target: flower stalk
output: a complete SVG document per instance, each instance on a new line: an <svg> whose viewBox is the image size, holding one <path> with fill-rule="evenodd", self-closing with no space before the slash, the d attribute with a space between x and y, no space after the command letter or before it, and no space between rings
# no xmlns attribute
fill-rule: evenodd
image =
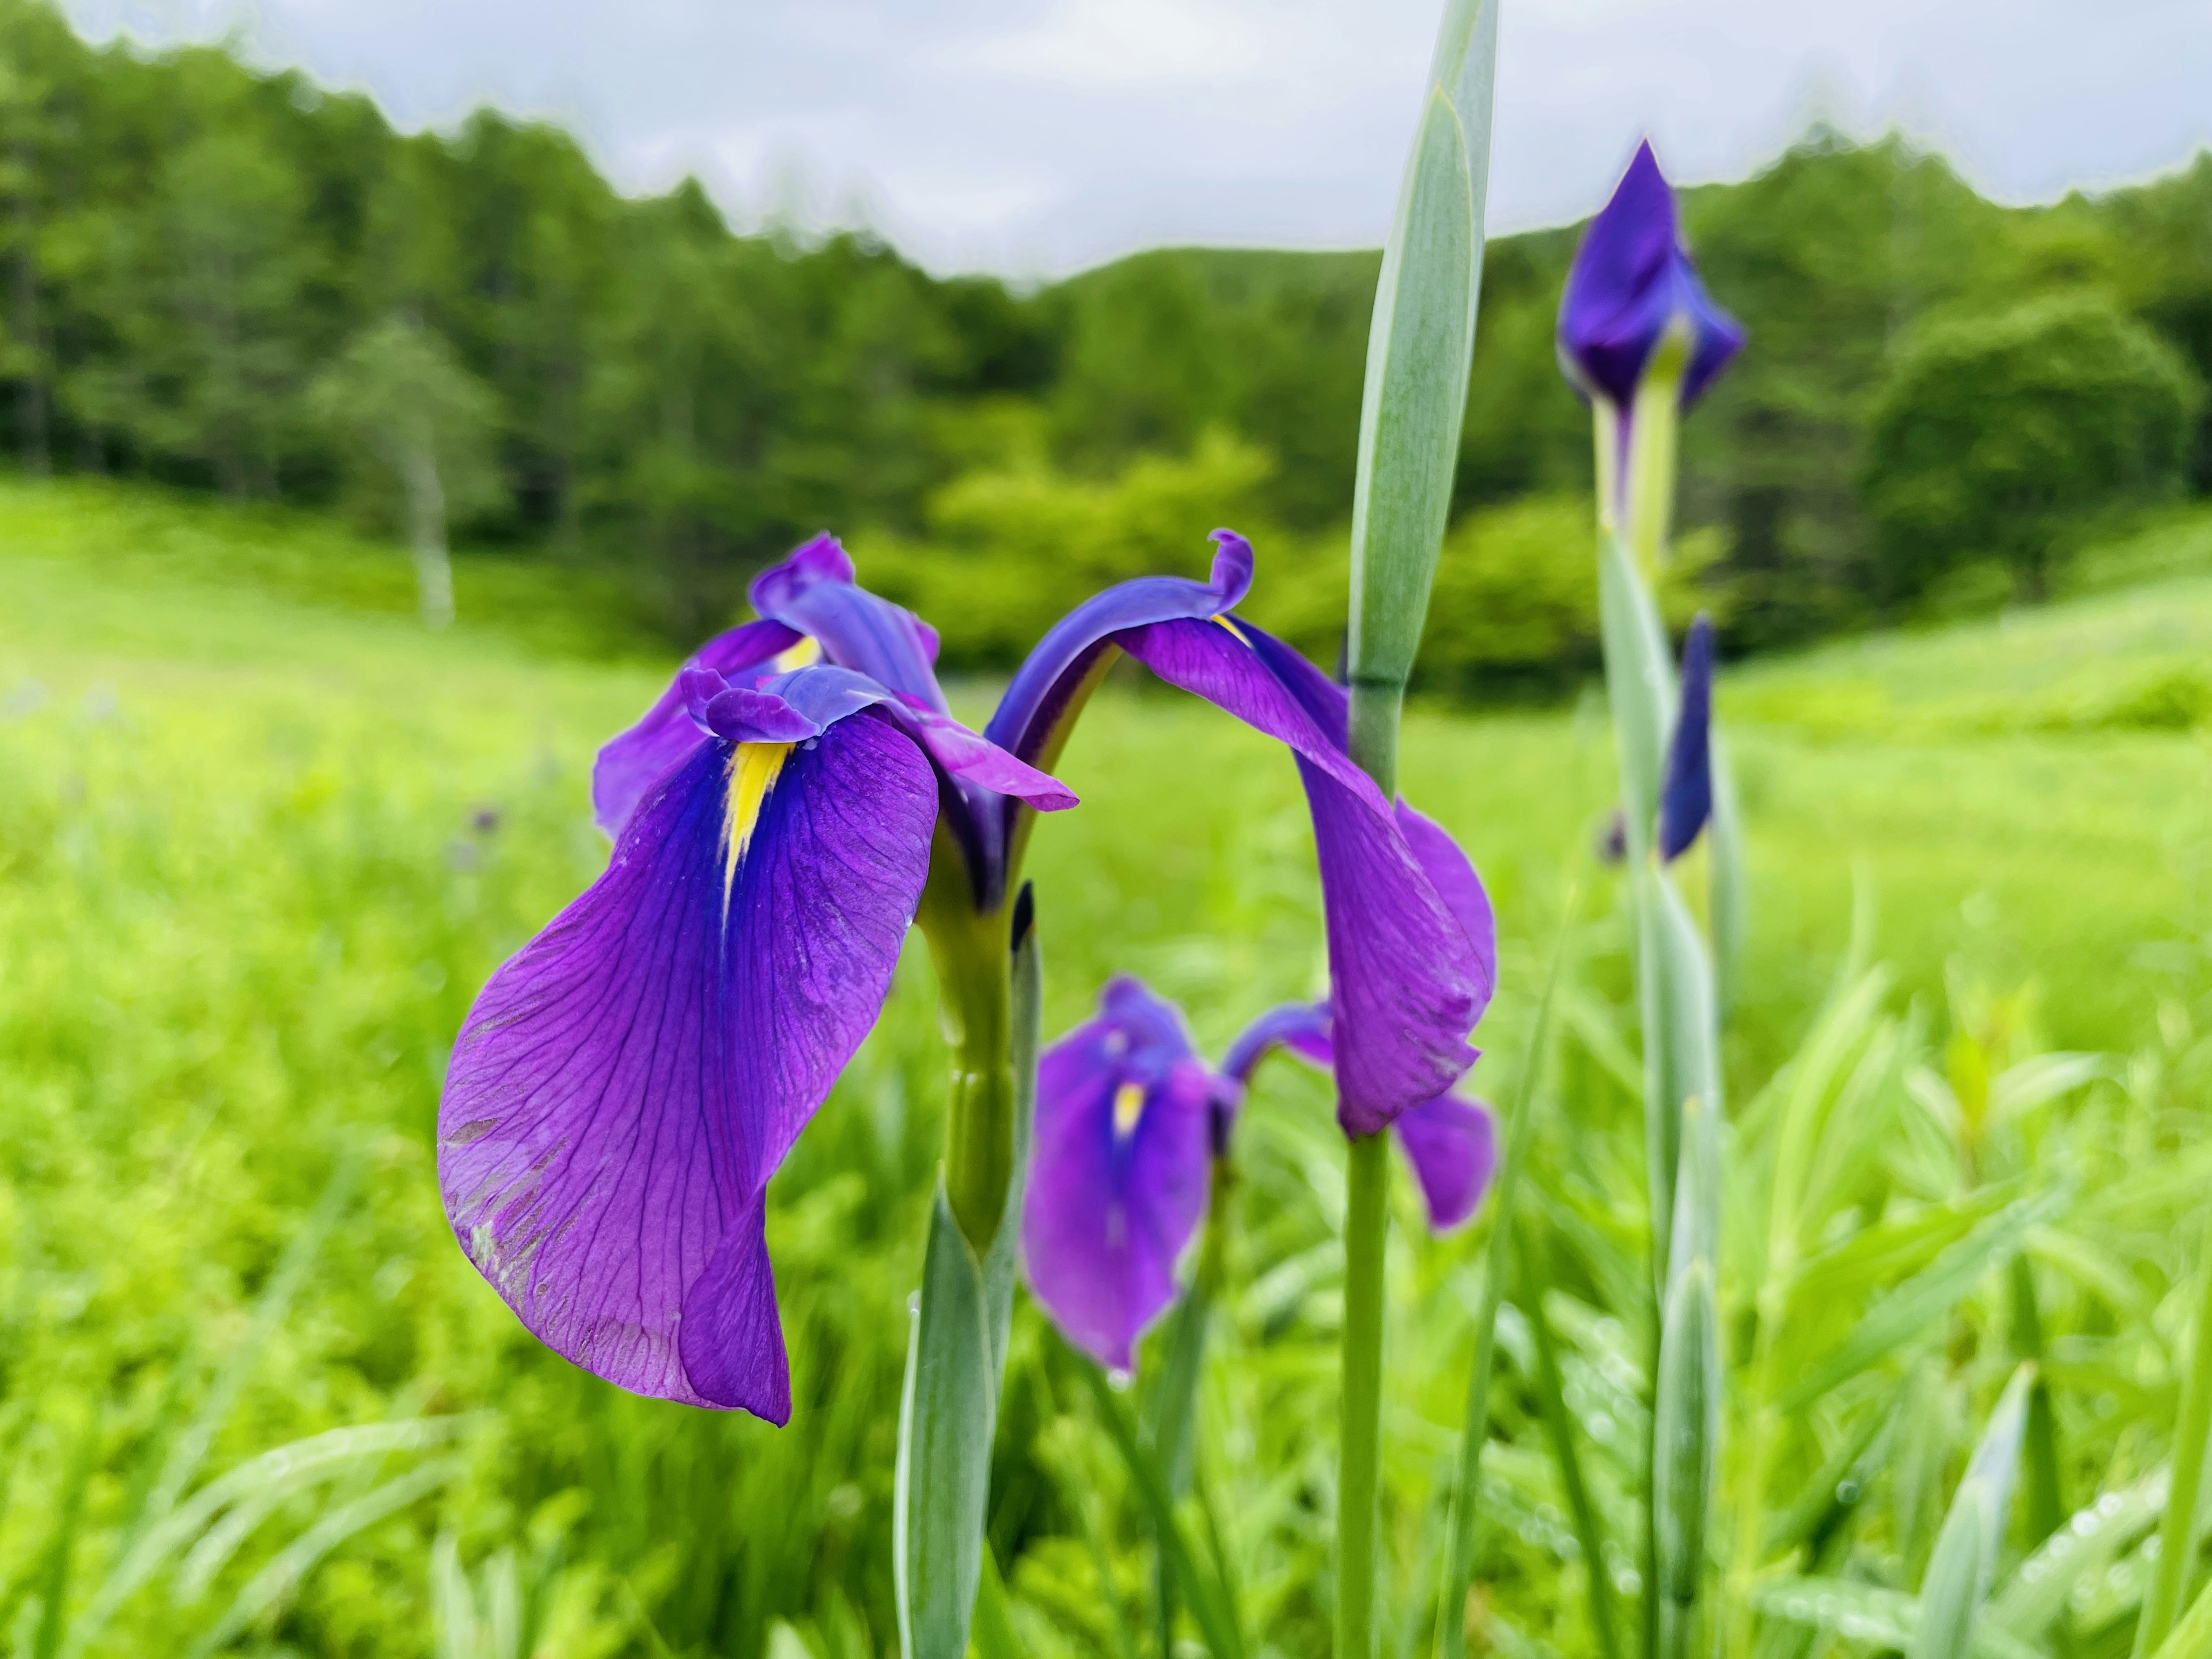
<svg viewBox="0 0 2212 1659"><path fill-rule="evenodd" d="M1654 1307L1654 1395L1644 1533L1644 1649L1649 1659L1683 1659L1699 1644L1723 1381L1717 1310L1722 1103L1714 955L1668 869L1729 797L1724 778L1717 782L1710 737L1711 629L1702 619L1692 630L1679 689L1651 586L1663 566L1672 513L1680 415L1741 346L1741 331L1708 299L1679 241L1673 196L1646 144L1587 234L1569 276L1558 330L1562 366L1594 410L1601 640L1620 779L1643 1048ZM1741 915L1732 871L1725 926L1731 938Z"/></svg>
<svg viewBox="0 0 2212 1659"><path fill-rule="evenodd" d="M1364 381L1352 538L1352 595L1348 622L1349 754L1389 798L1395 796L1400 713L1423 630L1434 569L1448 519L1475 330L1484 239L1498 0L1449 0L1433 58L1426 98L1378 280ZM1382 1134L1353 1135L1348 1154L1338 1545L1338 1659L1368 1659L1373 1651L1384 1272L1388 1224L1388 1151Z"/></svg>
<svg viewBox="0 0 2212 1659"><path fill-rule="evenodd" d="M951 836L939 829L935 838L930 875L917 915L938 974L940 1022L950 1056L945 1178L947 1200L964 1237L979 1255L990 1249L1005 1210L1015 1155L1014 1080L1011 1048L1011 985L1006 917L1002 909L981 909L972 896L969 879Z"/></svg>

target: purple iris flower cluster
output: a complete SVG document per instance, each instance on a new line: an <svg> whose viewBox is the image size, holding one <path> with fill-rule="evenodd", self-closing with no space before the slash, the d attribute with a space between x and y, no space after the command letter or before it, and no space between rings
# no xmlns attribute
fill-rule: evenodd
<svg viewBox="0 0 2212 1659"><path fill-rule="evenodd" d="M1097 1016L1048 1048L1040 1059L1033 1161L1023 1218L1023 1246L1031 1288L1066 1335L1103 1364L1122 1372L1133 1369L1135 1340L1176 1299L1176 1266L1205 1213L1214 1164L1226 1159L1237 1117L1253 1072L1278 1048L1325 1071L1335 1066L1334 1021L1328 1004L1287 1004L1261 1015L1230 1045L1218 1072L1209 1069L1191 1042L1180 1012L1133 978L1119 977L1103 988ZM1486 1105L1448 1091L1398 1114L1390 1127L1414 1171L1433 1231L1449 1231L1472 1217L1496 1167L1495 1124Z"/></svg>
<svg viewBox="0 0 2212 1659"><path fill-rule="evenodd" d="M1477 1056L1466 1040L1490 999L1496 969L1492 908L1467 858L1440 827L1382 792L1346 756L1346 693L1293 651L1233 613L1251 584L1252 551L1241 537L1218 531L1210 580L1146 577L1103 592L1056 623L1023 665L981 734L953 720L934 673L937 636L921 619L856 585L854 566L835 539L818 538L758 577L750 593L758 617L706 643L640 720L602 750L592 781L595 814L615 843L607 871L489 979L459 1032L440 1108L438 1161L444 1203L461 1247L532 1332L577 1364L633 1392L787 1420L791 1387L764 1231L767 1184L881 1012L905 931L951 860L979 916L1003 912L1036 812L1073 807L1076 797L1049 775L1075 718L1118 653L1279 740L1293 752L1312 812L1331 969L1329 1051L1342 1126L1355 1136L1398 1125L1406 1141ZM1192 1200L1185 1119L1203 1152L1218 1087L1196 1065L1160 1071L1161 1107L1145 1138L1169 1173L1146 1180L1164 1237Z"/></svg>

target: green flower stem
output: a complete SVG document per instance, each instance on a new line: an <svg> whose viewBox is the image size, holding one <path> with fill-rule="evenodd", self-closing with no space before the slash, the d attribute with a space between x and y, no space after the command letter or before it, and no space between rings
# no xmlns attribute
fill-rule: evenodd
<svg viewBox="0 0 2212 1659"><path fill-rule="evenodd" d="M1235 1164L1229 1157L1218 1154L1213 1158L1207 1209L1194 1273L1171 1315L1159 1381L1154 1395L1151 1434L1152 1457L1170 1499L1179 1499L1188 1487L1205 1348L1213 1308L1225 1278L1227 1243L1233 1224L1231 1211L1236 1183ZM1158 1634L1161 1659L1173 1659L1176 1599L1175 1578L1164 1540L1156 1540Z"/></svg>
<svg viewBox="0 0 2212 1659"><path fill-rule="evenodd" d="M1008 1050L1010 1000L1002 951L997 951L999 971L992 981L963 988L963 994L943 1004L951 1053L945 1181L948 1200L963 1232L980 1254L989 1249L1002 1213L1013 1165L1013 1080Z"/></svg>
<svg viewBox="0 0 2212 1659"><path fill-rule="evenodd" d="M1385 1255L1388 1227L1388 1136L1382 1133L1352 1139L1348 1152L1338 1522L1337 1659L1370 1659L1373 1650L1380 1454Z"/></svg>
<svg viewBox="0 0 2212 1659"><path fill-rule="evenodd" d="M1495 1191L1490 1200L1491 1223L1480 1303L1475 1321L1475 1347L1470 1373L1443 1583L1437 1611L1438 1659L1465 1659L1465 1606L1473 1573L1482 1452L1486 1440L1498 1315L1510 1266L1515 1202L1526 1157L1533 1099L1547 1051L1553 1005L1571 934L1579 892L1569 890L1560 932L1529 1036L1528 1044L1499 1129L1504 1150Z"/></svg>
<svg viewBox="0 0 2212 1659"><path fill-rule="evenodd" d="M927 881L917 915L938 975L940 1022L951 1051L945 1181L947 1200L955 1220L979 1257L988 1251L1001 1219L1015 1163L1015 1088L1011 1052L1012 1018L1008 918L1003 908L983 910L975 902L963 852L941 823L936 831Z"/></svg>
<svg viewBox="0 0 2212 1659"><path fill-rule="evenodd" d="M2137 1659L2157 1652L2178 1618L2195 1557L2195 1522L2209 1438L2212 1438L2212 1209L2208 1209L2205 1237L2199 1266L2200 1288L2191 1348L2182 1385L2172 1455L2172 1476L2160 1534L2156 1577L2142 1607L2134 1650Z"/></svg>

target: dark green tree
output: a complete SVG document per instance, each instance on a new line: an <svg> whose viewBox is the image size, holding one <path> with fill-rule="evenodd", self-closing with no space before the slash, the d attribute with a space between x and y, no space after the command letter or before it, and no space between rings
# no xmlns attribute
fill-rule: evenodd
<svg viewBox="0 0 2212 1659"><path fill-rule="evenodd" d="M1967 315L1925 325L1900 345L1871 416L1864 489L1876 530L1885 595L1909 598L1948 568L1977 556L1996 556L2009 567L2022 599L2046 598L2054 565L2070 532L2091 514L2171 494L2179 489L2200 389L2176 352L2103 294L2085 292L2038 298L1990 318Z"/></svg>

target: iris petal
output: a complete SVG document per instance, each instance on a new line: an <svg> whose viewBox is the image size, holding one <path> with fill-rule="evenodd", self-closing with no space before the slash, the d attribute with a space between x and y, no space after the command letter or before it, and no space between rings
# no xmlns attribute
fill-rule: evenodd
<svg viewBox="0 0 2212 1659"><path fill-rule="evenodd" d="M1239 1084L1247 1083L1260 1062L1279 1046L1323 1071L1333 1067L1334 1054L1329 1035L1330 1019L1325 1005L1295 1003L1278 1006L1256 1018L1234 1040L1222 1063L1224 1074Z"/></svg>
<svg viewBox="0 0 2212 1659"><path fill-rule="evenodd" d="M1410 822L1423 851L1442 868L1442 831L1417 815L1405 822L1340 746L1341 691L1280 643L1239 620L1231 627L1185 621L1156 624L1122 635L1122 647L1164 680L1210 701L1294 750L1316 832L1339 1039L1336 1054L1340 1120L1351 1135L1377 1133L1400 1114L1446 1091L1477 1056L1464 1040L1487 1005L1494 976L1494 944L1468 933L1479 886L1462 857L1443 871L1453 894L1442 893L1407 834Z"/></svg>
<svg viewBox="0 0 2212 1659"><path fill-rule="evenodd" d="M947 708L933 669L937 647L936 635L908 611L854 585L853 563L833 538L823 536L807 544L754 580L750 596L757 612L817 640L830 663L862 673L893 691L941 713Z"/></svg>
<svg viewBox="0 0 2212 1659"><path fill-rule="evenodd" d="M1134 1341L1176 1296L1175 1266L1204 1211L1209 1179L1215 1084L1192 1050L1176 1012L1133 980L1117 980L1102 998L1102 1014L1053 1045L1040 1057L1036 1127L1023 1217L1023 1249L1032 1290L1068 1338L1110 1368L1132 1369Z"/></svg>
<svg viewBox="0 0 2212 1659"><path fill-rule="evenodd" d="M1224 615L1241 601L1249 588L1253 560L1249 543L1231 531L1212 532L1217 550L1208 583L1163 576L1140 578L1110 587L1078 606L1052 627L1018 668L986 729L984 735L1026 762L1050 769L1074 719L1112 658L1119 634L1146 624Z"/></svg>
<svg viewBox="0 0 2212 1659"><path fill-rule="evenodd" d="M1495 1123L1486 1104L1444 1093L1401 1113L1391 1124L1420 1185L1431 1231L1450 1231L1472 1217L1492 1177L1496 1165ZM1224 1071L1243 1082L1263 1059L1279 1047L1320 1069L1328 1069L1334 1061L1333 1019L1326 1006L1292 1003L1261 1015L1232 1043Z"/></svg>
<svg viewBox="0 0 2212 1659"><path fill-rule="evenodd" d="M1494 1175L1497 1156L1494 1120L1486 1106L1448 1093L1400 1115L1393 1126L1422 1190L1432 1231L1449 1232L1473 1217Z"/></svg>
<svg viewBox="0 0 2212 1659"><path fill-rule="evenodd" d="M1655 839L1660 860L1670 862L1689 848L1711 817L1712 800L1710 732L1713 668L1713 634L1710 617L1701 612L1694 620L1686 639L1681 665L1680 708L1662 781Z"/></svg>
<svg viewBox="0 0 2212 1659"><path fill-rule="evenodd" d="M786 756L735 866L726 860L733 745L705 738L632 811L606 872L490 979L458 1040L440 1111L439 1171L447 1212L464 1249L532 1332L576 1363L632 1391L785 1419L789 1395L764 1252L757 1247L762 1188L878 1015L925 874L938 792L931 769L907 735L875 714L844 720Z"/></svg>
<svg viewBox="0 0 2212 1659"><path fill-rule="evenodd" d="M1474 948L1474 962L1479 983L1478 1000L1486 1009L1496 987L1497 935L1494 909L1486 890L1465 852L1442 827L1401 799L1396 805L1396 817L1401 834L1439 897L1455 918Z"/></svg>
<svg viewBox="0 0 2212 1659"><path fill-rule="evenodd" d="M601 747L592 774L594 820L611 838L617 836L638 802L656 781L690 754L700 739L699 729L689 716L682 671L639 720ZM684 666L712 670L728 679L742 680L769 665L778 655L799 642L800 635L779 622L756 620L710 639Z"/></svg>

